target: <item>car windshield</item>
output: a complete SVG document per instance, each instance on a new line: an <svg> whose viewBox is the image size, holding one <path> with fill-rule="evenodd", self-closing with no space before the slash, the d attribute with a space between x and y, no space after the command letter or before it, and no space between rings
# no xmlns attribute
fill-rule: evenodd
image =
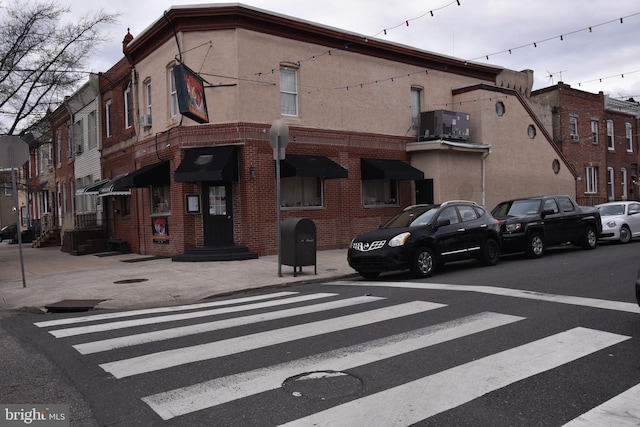
<svg viewBox="0 0 640 427"><path fill-rule="evenodd" d="M541 199L529 199L525 200L519 200L501 203L492 211L492 215L496 217L517 216L530 215L538 213L540 208L541 203Z"/></svg>
<svg viewBox="0 0 640 427"><path fill-rule="evenodd" d="M600 206L599 209L601 215L603 216L624 215L625 210L625 206L620 204L616 204L618 205L610 205Z"/></svg>
<svg viewBox="0 0 640 427"><path fill-rule="evenodd" d="M428 224L437 211L437 206L432 207L423 207L401 212L389 220L382 228L386 229L393 228L422 226Z"/></svg>

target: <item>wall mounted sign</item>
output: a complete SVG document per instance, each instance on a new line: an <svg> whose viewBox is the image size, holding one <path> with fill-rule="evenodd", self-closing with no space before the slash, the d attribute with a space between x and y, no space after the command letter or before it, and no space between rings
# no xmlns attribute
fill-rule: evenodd
<svg viewBox="0 0 640 427"><path fill-rule="evenodd" d="M193 71L183 64L179 64L173 67L178 100L179 112L183 115L199 123L208 123L209 121L204 88L204 80Z"/></svg>

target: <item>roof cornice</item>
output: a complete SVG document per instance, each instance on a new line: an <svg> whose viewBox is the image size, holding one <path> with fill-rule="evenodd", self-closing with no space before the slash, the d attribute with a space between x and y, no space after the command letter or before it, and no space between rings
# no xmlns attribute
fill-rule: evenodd
<svg viewBox="0 0 640 427"><path fill-rule="evenodd" d="M275 14L259 9L237 4L223 4L219 5L188 6L175 6L166 11L164 15L131 41L126 47L127 55L134 64L152 53L177 33L183 32L242 29L324 46L331 50L347 51L435 70L477 78L484 81L495 82L497 76L503 68L463 60L417 49L412 47L388 42L282 15Z"/></svg>

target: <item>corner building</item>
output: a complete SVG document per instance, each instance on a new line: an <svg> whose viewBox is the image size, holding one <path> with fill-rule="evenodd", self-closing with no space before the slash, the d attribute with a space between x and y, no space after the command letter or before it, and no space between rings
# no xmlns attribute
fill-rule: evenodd
<svg viewBox="0 0 640 427"><path fill-rule="evenodd" d="M438 202L465 197L491 207L503 198L551 192L574 194L575 174L527 105L532 83L531 71L517 72L431 53L236 4L232 5L174 6L135 38L128 34L123 43L124 58L103 76L105 113L102 173L110 182L111 190L103 194L113 206L107 208L114 217L109 237L126 241L133 251L143 254L171 256L176 260L232 259L277 253L276 164L269 137L272 122L281 118L288 126L289 138L281 165L281 218L304 217L316 223L317 250L346 248L354 235L379 226L402 207L417 202ZM421 141L420 117L424 111L470 109L470 128L463 140L435 134L436 140ZM181 114L181 83L195 75L203 80L204 104L197 90L189 93L196 113ZM499 100L509 107L504 124L494 111ZM539 138L531 144L531 126ZM491 115L484 128L480 118Z"/></svg>

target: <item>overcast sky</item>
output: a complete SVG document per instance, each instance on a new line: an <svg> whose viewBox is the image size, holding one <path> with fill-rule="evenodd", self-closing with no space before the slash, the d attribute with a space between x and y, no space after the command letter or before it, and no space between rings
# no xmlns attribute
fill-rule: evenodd
<svg viewBox="0 0 640 427"><path fill-rule="evenodd" d="M534 90L562 81L576 88L595 93L601 91L615 98L640 100L640 1L632 0L460 0L460 6L455 0L247 0L239 3L284 15L428 51L516 70L534 69ZM57 0L62 4L71 6L71 17L102 8L107 12L121 14L118 24L102 28L109 36L90 61L91 72L105 71L122 57L122 40L129 27L134 37L162 16L164 11L175 5L237 3L209 1L199 3L192 0L115 0L92 2L84 0Z"/></svg>

